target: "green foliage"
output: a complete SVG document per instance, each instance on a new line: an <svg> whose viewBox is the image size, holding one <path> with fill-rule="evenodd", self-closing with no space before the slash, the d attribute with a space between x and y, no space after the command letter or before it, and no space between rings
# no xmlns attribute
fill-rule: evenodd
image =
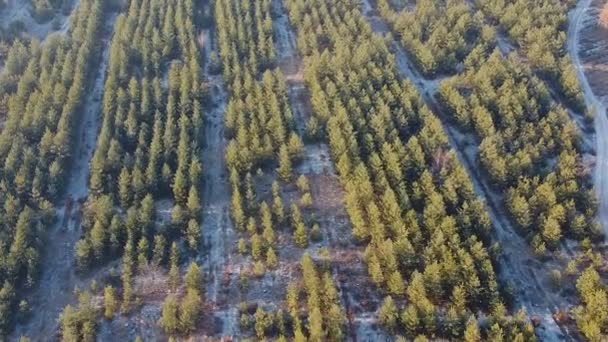
<svg viewBox="0 0 608 342"><path fill-rule="evenodd" d="M179 327L179 323L178 312L179 307L178 300L173 296L168 296L165 300L163 304L162 309L161 316L158 323L161 328L168 334L172 334L178 331Z"/></svg>
<svg viewBox="0 0 608 342"><path fill-rule="evenodd" d="M321 278L314 263L308 254L304 254L300 263L302 273L303 287L306 298L307 325L309 334L308 341L338 341L344 339L344 326L346 322L346 316L340 304L340 299L331 275L326 272ZM294 340L306 340L306 337L301 330L298 299L299 299L299 288L294 284L289 284L287 291L286 305L294 325Z"/></svg>
<svg viewBox="0 0 608 342"><path fill-rule="evenodd" d="M564 237L578 238L597 237L592 218L595 210L588 176L577 174L576 170L581 168L582 158L578 149L580 133L564 108L552 105L549 91L539 79L532 75L531 71L512 57L504 60L497 50L488 56L468 63L465 73L441 84L439 96L447 111L465 128L472 129L479 138L479 158L482 166L496 184L506 191L506 206L514 221L523 232L531 235L534 248L541 255L545 248L554 249ZM470 93L464 89L474 89ZM469 117L465 117L469 113L474 113ZM553 172L546 172L549 167Z"/></svg>
<svg viewBox="0 0 608 342"><path fill-rule="evenodd" d="M190 248L196 250L200 241L200 197L198 193L202 169L198 155L200 151L200 134L202 127L202 104L204 93L196 34L193 1L171 1L147 0L142 2L131 2L127 13L118 17L110 49L109 63L102 102L102 126L91 163L90 186L93 195L88 198L87 206L95 207L99 201L109 202L110 212L116 212L117 221L113 228L108 220L96 215L84 220L84 236L79 244L78 257L86 265L92 264L90 254L94 254L97 262L122 255L126 237L138 242L144 236L150 245L155 228L155 200L169 197L175 202L171 215L174 231L162 238L185 237ZM162 262L161 241L155 241L153 263L157 265ZM146 250L146 261L151 256ZM126 216L118 214L126 212Z"/></svg>
<svg viewBox="0 0 608 342"><path fill-rule="evenodd" d="M396 306L391 296L386 296L379 310L378 315L381 324L386 328L392 331L396 326L398 315Z"/></svg>
<svg viewBox="0 0 608 342"><path fill-rule="evenodd" d="M3 128L0 134L0 234L0 253L3 257L0 263L0 283L5 291L0 292L0 335L5 336L18 316L19 303L24 290L34 286L39 270L43 234L53 222L54 211L53 203L62 191L74 150L72 138L78 126L79 118L78 114L87 90L87 78L93 70L93 62L98 54L97 42L102 24L103 1L87 0L81 2L71 17L73 23L67 35L50 37L42 44L34 39L27 41L14 40L10 47L0 46L4 68L0 78L0 118ZM53 11L63 5L63 1L34 1L34 11L47 9ZM78 248L84 259L91 260L97 247L90 244ZM88 322L86 328L80 325L75 329L89 340L94 329Z"/></svg>
<svg viewBox="0 0 608 342"><path fill-rule="evenodd" d="M578 328L588 341L602 341L608 338L608 293L606 289L606 285L601 282L598 272L590 266L581 275L576 282L576 287L581 300L581 305L575 308L573 312Z"/></svg>
<svg viewBox="0 0 608 342"><path fill-rule="evenodd" d="M509 38L522 48L532 66L541 70L549 79L555 83L561 94L574 109L582 112L584 108L582 93L573 65L566 55L567 13L569 9L567 2L563 2L548 0L531 1L525 0L509 0L505 1L483 0L475 0L476 5L493 20L498 21L502 29L508 34Z"/></svg>
<svg viewBox="0 0 608 342"><path fill-rule="evenodd" d="M413 10L404 10L397 13L392 10L389 0L379 0L378 5L381 15L388 20L394 31L400 36L402 44L409 51L420 70L427 75L431 75L441 72L454 72L458 63L463 61L464 59L478 43L492 44L494 38L492 29L484 24L481 15L472 12L469 5L464 1L448 1L418 0Z"/></svg>
<svg viewBox="0 0 608 342"><path fill-rule="evenodd" d="M104 290L104 317L109 320L111 320L118 308L118 302L116 298L116 294L114 288L111 286L106 286Z"/></svg>
<svg viewBox="0 0 608 342"><path fill-rule="evenodd" d="M61 332L61 340L65 342L75 342L80 341L87 342L91 342L95 341L96 330L97 326L96 311L90 294L86 293L81 293L78 299L79 305L76 307L69 305L65 307L59 318L59 324Z"/></svg>
<svg viewBox="0 0 608 342"><path fill-rule="evenodd" d="M202 275L199 268L197 264L193 262L190 265L188 269L184 279L187 290L199 292L200 293L203 285L202 280Z"/></svg>
<svg viewBox="0 0 608 342"><path fill-rule="evenodd" d="M298 48L306 58L305 77L317 123L325 135L341 184L345 190L345 207L351 222L353 236L366 246L365 257L371 280L380 287L393 292L395 297L405 293L409 303L400 316L402 324L411 339L417 336L447 337L439 323L448 319L448 313L486 311L490 303L501 302L497 281L489 254L483 242L491 231L491 222L482 202L476 198L471 181L448 145L448 140L438 119L427 109L410 83L398 81L394 59L384 40L374 34L358 10L359 3L355 1L286 0L289 17L298 34ZM469 6L461 1L447 2L417 1L417 15L410 15L411 27L404 30L401 39L430 41L438 46L428 46L439 51L446 45L436 43L447 37L457 37L470 28L465 43L458 39L444 52L432 54L441 59L442 68L453 68L458 61L479 54L475 49L476 36L491 42L494 34L483 28L483 20L470 15ZM447 310L455 284L468 284L459 290L466 299L457 310ZM443 22L455 22L459 17L468 27L455 23L453 32L446 32ZM315 278L305 273L304 280L306 289L315 287L310 279ZM308 327L312 339L317 324L310 320ZM525 327L513 324L513 335L521 333ZM447 338L463 339L464 326L456 334ZM424 33L419 37L415 34L405 37L409 29ZM464 122L470 122L467 110L461 111ZM498 325L511 327L511 321L506 319ZM427 13L421 3L429 8L441 8ZM462 105L467 109L467 99L463 98ZM428 72L438 68L431 63ZM417 21L426 27L414 27Z"/></svg>

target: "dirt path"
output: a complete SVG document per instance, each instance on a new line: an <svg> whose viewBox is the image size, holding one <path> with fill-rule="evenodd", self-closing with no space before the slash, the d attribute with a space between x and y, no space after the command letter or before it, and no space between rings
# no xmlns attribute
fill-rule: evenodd
<svg viewBox="0 0 608 342"><path fill-rule="evenodd" d="M49 229L45 243L45 248L40 267L42 273L38 286L30 298L31 317L25 324L17 326L13 335L14 340L21 335L26 335L34 341L54 341L57 330L57 317L66 305L75 301L72 291L76 287L83 288L91 280L92 276L79 277L75 271L74 247L80 236L80 202L84 201L88 194L88 188L89 162L94 150L100 123L101 100L109 55L109 41L117 15L113 13L106 16L103 42L101 48L102 54L96 71L93 85L87 96L82 109L82 117L77 130L78 144L74 151L70 175L64 196L63 204L57 208L57 223Z"/></svg>
<svg viewBox="0 0 608 342"><path fill-rule="evenodd" d="M205 281L207 285L206 299L217 304L225 300L221 298L221 282L225 268L231 261L231 250L236 246L237 236L229 216L230 200L230 191L224 158L226 143L224 136L224 114L228 97L226 93L221 75L211 75L210 70L209 56L216 47L215 41L210 30L206 28L201 35L201 39L204 49L205 61L205 77L209 80L210 97L214 105L207 115L204 130L204 146L200 154L204 172L203 209L202 235L204 242L201 251L205 256L203 260L203 268L206 272ZM221 323L220 336L234 336L239 330L236 310L226 310L215 312L215 316Z"/></svg>
<svg viewBox="0 0 608 342"><path fill-rule="evenodd" d="M608 236L608 127L608 121L606 107L603 101L595 95L587 79L579 54L579 33L581 29L581 25L585 25L590 18L586 15L592 0L583 0L578 3L576 7L569 15L568 40L567 42L568 50L576 70L579 81L582 87L585 100L587 107L595 111L595 120L594 120L596 135L596 154L595 177L594 182L599 201L598 214L599 221L603 227L605 235Z"/></svg>
<svg viewBox="0 0 608 342"><path fill-rule="evenodd" d="M510 223L504 210L501 195L493 191L490 186L481 174L476 164L477 146L470 144L469 140L454 128L449 125L441 114L438 103L434 97L440 81L436 79L428 80L422 77L413 66L402 46L393 40L392 48L395 54L398 71L401 77L410 80L414 85L428 106L442 121L444 130L447 134L450 144L454 148L458 158L467 171L472 182L477 196L486 203L495 231L495 238L499 241L502 252L500 263L501 267L500 278L509 282L514 286L516 307L524 307L530 315L537 315L542 318L542 326L536 331L542 341L561 341L573 339L567 329L559 326L553 318L552 313L559 308L563 309L568 308L571 304L568 300L555 293L550 289L548 276L553 266L558 266L554 260L542 263L534 256L525 240L519 236ZM372 11L368 10L363 13L376 34L384 35L390 31L383 19L374 15ZM371 8L371 4L367 3L362 8ZM364 4L370 0L363 0Z"/></svg>

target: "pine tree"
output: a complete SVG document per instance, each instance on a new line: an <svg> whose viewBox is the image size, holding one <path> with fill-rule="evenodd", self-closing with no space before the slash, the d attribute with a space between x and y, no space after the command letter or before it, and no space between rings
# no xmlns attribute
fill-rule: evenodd
<svg viewBox="0 0 608 342"><path fill-rule="evenodd" d="M467 322L465 331L464 336L464 341L467 342L477 342L481 341L481 336L478 325L477 321L472 315Z"/></svg>
<svg viewBox="0 0 608 342"><path fill-rule="evenodd" d="M195 289L188 288L186 295L182 301L180 305L179 325L181 333L189 333L195 330L196 326L196 323L200 316L202 301L200 297L199 291Z"/></svg>
<svg viewBox="0 0 608 342"><path fill-rule="evenodd" d="M418 311L414 305L408 304L406 308L403 312L401 316L401 320L407 333L411 336L415 336L420 328L421 323L419 316Z"/></svg>
<svg viewBox="0 0 608 342"><path fill-rule="evenodd" d="M186 236L187 240L188 246L192 251L196 251L198 249L201 235L201 229L198 223L195 219L190 219L187 226Z"/></svg>
<svg viewBox="0 0 608 342"><path fill-rule="evenodd" d="M176 333L178 331L180 322L178 318L178 303L177 299L173 296L169 295L165 300L162 308L161 317L158 322L159 326L163 329L165 333L170 334Z"/></svg>
<svg viewBox="0 0 608 342"><path fill-rule="evenodd" d="M251 254L253 259L255 260L259 260L262 256L263 244L262 240L258 234L254 234L251 238Z"/></svg>
<svg viewBox="0 0 608 342"><path fill-rule="evenodd" d="M177 204L186 204L188 195L187 194L187 179L182 171L178 170L175 175L174 181L172 186L173 192L174 197Z"/></svg>
<svg viewBox="0 0 608 342"><path fill-rule="evenodd" d="M169 282L169 289L174 292L176 291L179 285L180 276L179 275L179 268L178 264L179 260L179 256L176 242L173 242L171 248L170 259Z"/></svg>
<svg viewBox="0 0 608 342"><path fill-rule="evenodd" d="M279 165L277 169L277 173L282 181L287 182L291 179L292 173L292 166L288 149L285 145L282 145L279 151Z"/></svg>
<svg viewBox="0 0 608 342"><path fill-rule="evenodd" d="M275 216L276 220L279 224L283 223L285 219L285 211L282 199L280 196L274 196L273 194L273 212Z"/></svg>
<svg viewBox="0 0 608 342"><path fill-rule="evenodd" d="M368 272L371 278L373 283L377 286L381 286L384 283L385 279L378 258L375 253L370 256L370 257L367 263L368 263Z"/></svg>
<svg viewBox="0 0 608 342"><path fill-rule="evenodd" d="M265 332L268 327L267 325L267 321L266 314L262 308L258 307L256 311L254 316L255 318L255 325L256 337L260 340L264 340L265 338Z"/></svg>
<svg viewBox="0 0 608 342"><path fill-rule="evenodd" d="M488 334L488 341L491 342L504 342L504 334L503 330L498 323L494 323L496 324L493 324Z"/></svg>
<svg viewBox="0 0 608 342"><path fill-rule="evenodd" d="M290 135L288 145L288 151L291 158L291 159L296 160L300 160L303 158L304 154L304 147L301 138L294 132L293 131Z"/></svg>
<svg viewBox="0 0 608 342"><path fill-rule="evenodd" d="M396 295L403 294L405 290L405 284L402 277L400 272L396 270L388 277L387 284L390 293Z"/></svg>
<svg viewBox="0 0 608 342"><path fill-rule="evenodd" d="M306 248L308 245L308 234L305 226L302 222L298 222L295 227L294 236L294 241L296 245L297 246L301 248Z"/></svg>
<svg viewBox="0 0 608 342"><path fill-rule="evenodd" d="M277 257L275 252L273 248L271 247L267 249L266 256L266 266L267 264L268 268L273 269L277 267L278 263Z"/></svg>
<svg viewBox="0 0 608 342"><path fill-rule="evenodd" d="M198 192L195 187L191 186L189 191L187 203L186 205L188 209L189 214L192 219L198 219L200 215L201 210L201 206L199 197Z"/></svg>
<svg viewBox="0 0 608 342"><path fill-rule="evenodd" d="M234 223L237 228L242 229L244 228L245 220L245 214L243 210L241 196L240 192L237 186L235 186L232 191L231 206L231 212Z"/></svg>
<svg viewBox="0 0 608 342"><path fill-rule="evenodd" d="M158 266L162 264L165 258L166 248L166 239L161 235L155 235L154 240L154 244L152 260L152 264L156 266Z"/></svg>
<svg viewBox="0 0 608 342"><path fill-rule="evenodd" d="M185 276L184 280L187 290L198 291L200 294L202 285L202 276L199 267L195 262L191 263Z"/></svg>
<svg viewBox="0 0 608 342"><path fill-rule="evenodd" d="M134 271L133 258L133 254L134 254L132 242L129 240L126 245L123 257L123 268L121 277L122 279L123 299L121 308L122 312L129 312L132 302L133 291L132 286L132 280Z"/></svg>
<svg viewBox="0 0 608 342"><path fill-rule="evenodd" d="M114 314L118 308L118 303L116 299L115 289L111 286L106 286L104 290L104 317L109 320L113 319Z"/></svg>
<svg viewBox="0 0 608 342"><path fill-rule="evenodd" d="M182 232L183 232L184 225L186 224L188 218L188 214L187 213L181 205L177 204L175 204L172 209L171 214L171 222L174 228L181 233Z"/></svg>
<svg viewBox="0 0 608 342"><path fill-rule="evenodd" d="M310 234L311 240L315 241L316 242L321 241L323 237L322 234L320 227L316 222L311 229Z"/></svg>
<svg viewBox="0 0 608 342"><path fill-rule="evenodd" d="M131 202L132 189L131 188L131 179L130 174L127 168L123 167L120 174L119 179L119 196L121 205L123 208L127 208L130 206Z"/></svg>
<svg viewBox="0 0 608 342"><path fill-rule="evenodd" d="M313 202L312 196L311 196L310 192L306 192L308 193L304 193L301 198L301 205L305 208L309 208L312 206Z"/></svg>
<svg viewBox="0 0 608 342"><path fill-rule="evenodd" d="M391 296L387 296L384 300L382 305L379 310L378 314L378 318L381 324L389 330L393 330L396 326L398 315L396 306Z"/></svg>
<svg viewBox="0 0 608 342"><path fill-rule="evenodd" d="M241 255L245 255L247 252L247 243L244 238L240 238L238 242L238 250Z"/></svg>

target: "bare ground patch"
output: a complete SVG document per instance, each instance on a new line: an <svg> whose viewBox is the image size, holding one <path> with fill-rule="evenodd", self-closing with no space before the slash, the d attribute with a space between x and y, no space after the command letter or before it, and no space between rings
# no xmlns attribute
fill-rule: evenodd
<svg viewBox="0 0 608 342"><path fill-rule="evenodd" d="M595 94L600 97L608 95L608 29L599 24L599 15L606 1L602 0L593 0L587 12L587 17L579 33L580 55L587 79Z"/></svg>

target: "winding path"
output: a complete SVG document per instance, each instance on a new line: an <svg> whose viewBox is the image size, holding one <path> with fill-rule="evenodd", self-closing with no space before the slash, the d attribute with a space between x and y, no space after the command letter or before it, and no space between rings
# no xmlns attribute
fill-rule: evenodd
<svg viewBox="0 0 608 342"><path fill-rule="evenodd" d="M603 228L605 236L608 236L608 127L608 121L606 107L602 101L594 93L586 77L579 55L579 33L582 25L587 19L586 13L591 3L591 0L581 0L570 14L569 21L567 46L580 83L582 88L585 101L587 107L594 110L595 118L594 122L596 134L596 154L595 177L594 182L599 201L598 216L599 221Z"/></svg>

